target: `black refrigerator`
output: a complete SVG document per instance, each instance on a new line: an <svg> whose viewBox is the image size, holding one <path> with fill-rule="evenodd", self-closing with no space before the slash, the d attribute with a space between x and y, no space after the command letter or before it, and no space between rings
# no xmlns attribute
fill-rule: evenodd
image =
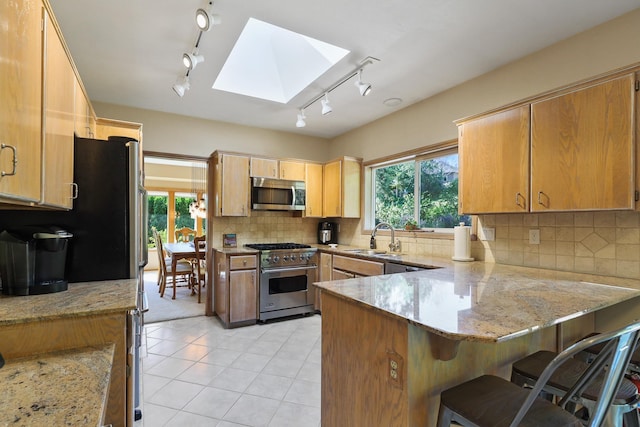
<svg viewBox="0 0 640 427"><path fill-rule="evenodd" d="M107 140L84 139L76 137L74 141L74 174L73 207L70 211L36 210L0 210L0 231L25 226L59 227L73 234L68 246L65 274L69 283L134 278L138 279L138 294L137 309L132 312L134 347L134 401L135 409L139 406L140 390L139 350L141 342L142 322L142 312L146 311L146 299L144 295L143 269L148 260L147 245L147 197L142 182L140 145L138 141L125 137L111 137ZM136 419L141 416L136 409Z"/></svg>

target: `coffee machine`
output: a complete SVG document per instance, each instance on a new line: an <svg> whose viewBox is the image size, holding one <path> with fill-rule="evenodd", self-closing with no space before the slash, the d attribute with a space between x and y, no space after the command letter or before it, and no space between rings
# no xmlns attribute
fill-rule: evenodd
<svg viewBox="0 0 640 427"><path fill-rule="evenodd" d="M325 221L323 221L318 224L318 244L337 244L338 240L337 223Z"/></svg>

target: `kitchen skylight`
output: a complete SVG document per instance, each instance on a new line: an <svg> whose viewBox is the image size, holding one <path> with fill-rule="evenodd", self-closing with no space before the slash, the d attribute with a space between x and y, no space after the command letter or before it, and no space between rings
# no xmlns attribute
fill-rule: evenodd
<svg viewBox="0 0 640 427"><path fill-rule="evenodd" d="M281 28L254 18L250 18L211 88L281 103L286 103L348 54L348 50Z"/></svg>

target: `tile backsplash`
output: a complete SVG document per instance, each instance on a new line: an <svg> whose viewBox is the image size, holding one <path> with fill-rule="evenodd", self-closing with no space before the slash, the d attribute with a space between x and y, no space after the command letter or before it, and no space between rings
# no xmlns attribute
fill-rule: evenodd
<svg viewBox="0 0 640 427"><path fill-rule="evenodd" d="M479 227L488 227L495 228L495 241L482 241L474 242L472 253L478 255L487 262L534 267L630 278L640 278L640 213L623 211L487 215L479 215ZM529 232L532 228L540 231L540 244L529 244Z"/></svg>
<svg viewBox="0 0 640 427"><path fill-rule="evenodd" d="M640 278L640 212L605 211L595 212L479 215L478 226L495 228L495 241L472 241L471 256L478 260L498 263L630 278ZM211 219L215 247L222 247L222 233L236 233L238 248L247 243L290 242L313 244L317 243L317 227L321 219L296 217L289 213L277 212L253 212L251 217L224 217ZM453 255L453 240L449 238L431 238L417 237L418 233L399 232L403 253L430 255L447 258ZM361 234L361 225L359 219L340 219L339 244L363 247L369 247L369 234ZM390 240L389 234L381 233L376 237L378 248L386 248ZM540 244L529 244L529 232L532 228L539 230Z"/></svg>

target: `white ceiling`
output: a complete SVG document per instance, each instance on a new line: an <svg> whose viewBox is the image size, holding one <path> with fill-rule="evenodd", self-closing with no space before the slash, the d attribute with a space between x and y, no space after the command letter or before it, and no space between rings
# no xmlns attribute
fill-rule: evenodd
<svg viewBox="0 0 640 427"><path fill-rule="evenodd" d="M171 88L177 78L185 74L181 55L192 50L198 33L194 18L196 9L207 4L206 0L50 0L91 100L183 115L330 138L370 122L535 51L639 7L640 0L390 0L383 1L347 0L304 1L300 0L214 0L214 12L222 16L222 24L203 34L199 51L206 59L191 74L191 89L180 99ZM350 50L350 54L285 105L211 89L212 84L250 16ZM368 55L380 59L363 71L363 80L373 84L373 92L367 97L360 97L351 79L330 94L333 114L320 116L320 101L307 108L306 128L295 128L297 109L352 70ZM388 108L382 101L391 97L403 98L403 104Z"/></svg>

